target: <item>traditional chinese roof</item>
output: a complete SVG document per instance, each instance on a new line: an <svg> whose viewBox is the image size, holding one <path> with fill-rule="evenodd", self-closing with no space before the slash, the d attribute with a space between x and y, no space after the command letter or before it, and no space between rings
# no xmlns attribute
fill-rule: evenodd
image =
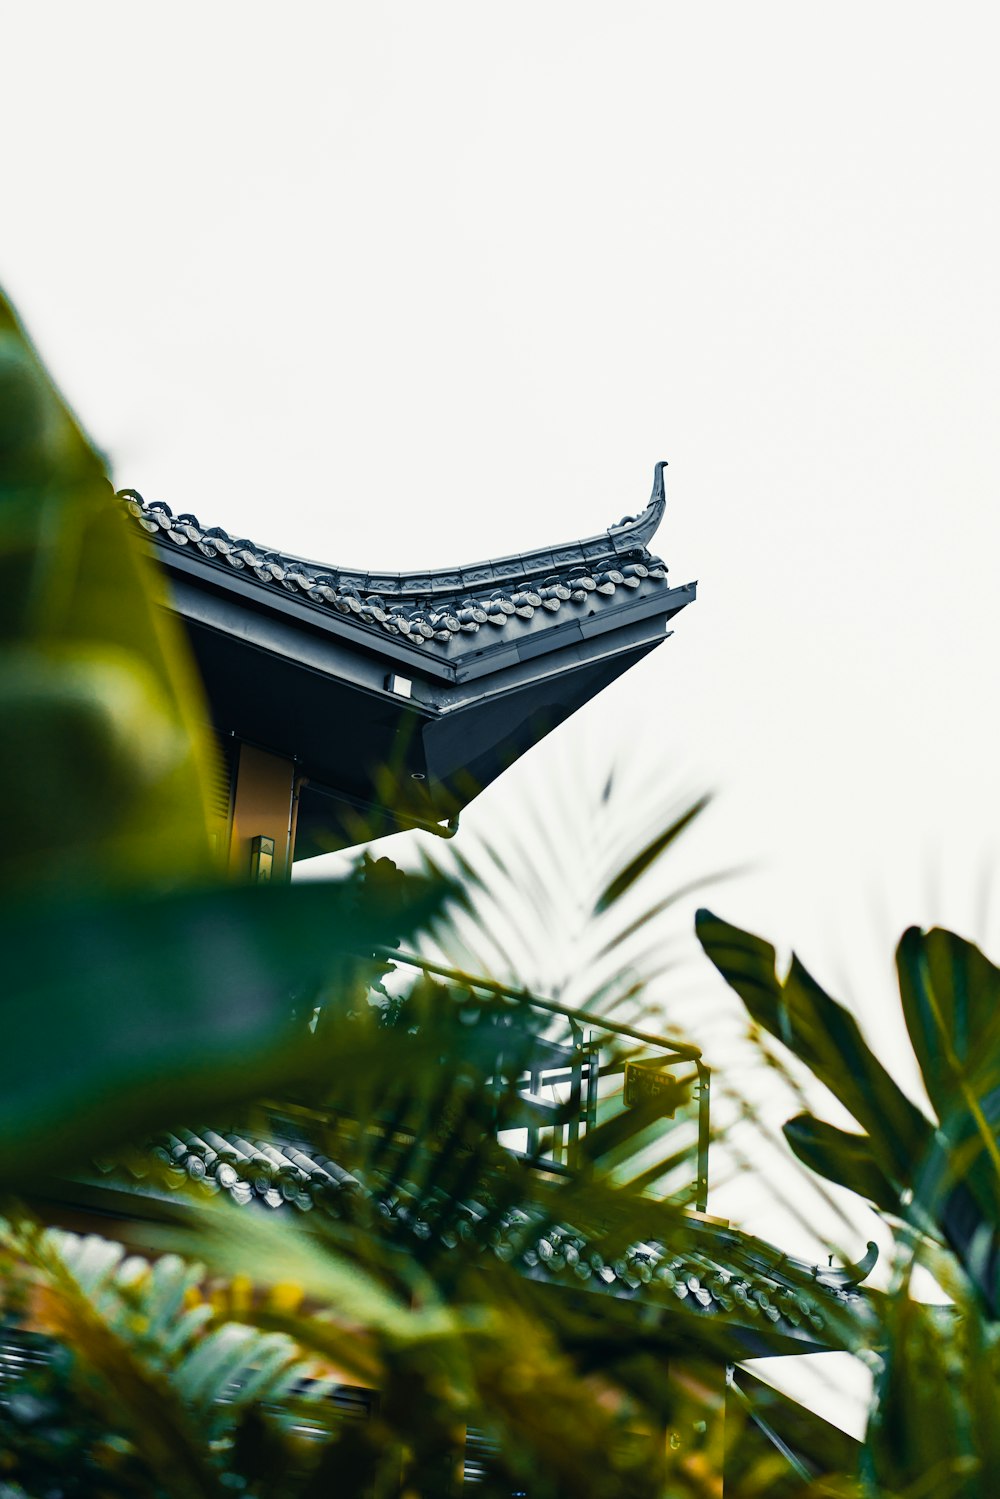
<svg viewBox="0 0 1000 1499"><path fill-rule="evenodd" d="M120 492L124 506L166 570L171 606L184 623L202 674L216 731L295 761L301 772L296 858L408 826L439 830L525 751L668 636L667 623L696 596L695 583L671 588L664 563L647 549L664 512L664 463L658 463L647 507L594 536L475 564L409 573L353 569L313 562L239 538L128 489Z"/></svg>
<svg viewBox="0 0 1000 1499"><path fill-rule="evenodd" d="M638 516L627 516L603 533L577 541L468 565L417 572L390 572L354 569L314 562L233 536L219 527L206 528L193 514L175 515L165 502L148 502L134 489L119 491L132 517L166 551L176 549L225 570L245 574L269 590L283 591L324 613L345 615L362 628L404 638L420 650L426 645L449 660L461 658L482 626L507 630L519 639L562 614L589 616L628 606L641 590L643 595L668 592L666 565L647 550L664 512L665 497L662 462L657 464L650 502ZM533 630L525 627L542 610Z"/></svg>

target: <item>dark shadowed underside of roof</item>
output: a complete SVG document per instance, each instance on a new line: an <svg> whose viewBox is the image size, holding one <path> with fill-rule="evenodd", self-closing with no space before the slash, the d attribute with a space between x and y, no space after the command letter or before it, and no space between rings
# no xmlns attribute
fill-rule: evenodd
<svg viewBox="0 0 1000 1499"><path fill-rule="evenodd" d="M667 638L670 620L697 596L695 583L671 588L665 565L647 549L665 509L663 463L659 463L648 505L595 536L469 566L410 573L363 571L327 566L255 545L124 489L121 504L165 571L168 605L185 629L205 690L211 722L220 739L249 744L293 763L300 792L294 858L300 859L409 826L447 832L466 805L536 743Z"/></svg>

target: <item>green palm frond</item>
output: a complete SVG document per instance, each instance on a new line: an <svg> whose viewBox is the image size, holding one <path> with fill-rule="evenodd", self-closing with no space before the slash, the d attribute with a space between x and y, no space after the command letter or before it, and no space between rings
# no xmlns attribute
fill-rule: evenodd
<svg viewBox="0 0 1000 1499"><path fill-rule="evenodd" d="M528 984L576 1008L641 1023L653 1000L650 984L683 962L687 931L669 920L688 892L725 878L727 874L697 875L676 886L669 885L665 862L707 805L707 796L678 801L660 783L615 775L602 801L594 792L580 766L567 760L563 773L533 794L503 825L488 826L482 835L464 827L455 843L443 851L425 846L424 867L434 876L452 878L463 887L463 904L450 906L433 929L433 948L457 966L502 980Z"/></svg>

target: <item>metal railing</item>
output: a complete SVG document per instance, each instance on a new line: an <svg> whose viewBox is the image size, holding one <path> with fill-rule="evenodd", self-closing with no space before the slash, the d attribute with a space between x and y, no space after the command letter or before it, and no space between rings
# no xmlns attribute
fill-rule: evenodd
<svg viewBox="0 0 1000 1499"><path fill-rule="evenodd" d="M506 1097L497 1136L509 1150L543 1170L572 1174L584 1168L590 1158L586 1142L589 1134L630 1110L643 1106L643 1117L653 1121L629 1141L629 1174L645 1169L653 1193L704 1211L707 1205L711 1075L697 1047L673 1040L442 964L408 951L380 947L375 956L445 982L456 1001L464 998L487 1011L496 1031L496 1059L491 1084ZM655 1174L656 1161L663 1158L665 1130L670 1130L669 1169L659 1181ZM517 1014L528 1017L529 1027L513 1025ZM510 1095L511 1077L517 1094L512 1106Z"/></svg>

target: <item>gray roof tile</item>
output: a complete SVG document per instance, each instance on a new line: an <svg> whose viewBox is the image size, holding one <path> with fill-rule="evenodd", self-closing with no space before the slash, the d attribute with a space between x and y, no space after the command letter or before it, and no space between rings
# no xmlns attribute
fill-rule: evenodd
<svg viewBox="0 0 1000 1499"><path fill-rule="evenodd" d="M546 548L468 566L411 573L360 572L321 564L257 546L246 538L234 538L220 527L206 528L191 513L174 516L169 506L159 501L148 502L133 488L118 492L130 516L159 546L203 557L208 565L251 573L264 588L280 587L323 611L333 610L374 631L405 635L411 644L448 650L453 640L487 625L516 632L540 609L555 618L566 608L611 609L640 588L665 584L668 570L647 548L665 509L663 464L657 464L650 503L638 516L628 517L602 534L554 548Z"/></svg>
<svg viewBox="0 0 1000 1499"><path fill-rule="evenodd" d="M777 1333L813 1343L823 1341L831 1311L848 1308L864 1312L864 1298L856 1288L874 1263L873 1246L860 1267L835 1270L791 1260L760 1240L693 1221L688 1240L704 1236L705 1246L674 1253L668 1244L655 1241L631 1245L609 1264L572 1225L553 1224L536 1209L513 1208L503 1212L480 1242L480 1249L519 1268L532 1279L570 1284L587 1282L620 1298L680 1305L693 1316L719 1315L742 1324L766 1323ZM199 1195L227 1194L237 1205L278 1213L320 1212L342 1218L366 1210L372 1227L424 1241L436 1235L447 1249L473 1236L473 1224L489 1219L488 1210L477 1202L451 1203L429 1201L377 1177L364 1181L327 1156L313 1154L306 1142L249 1139L238 1131L204 1128L162 1133L143 1150L130 1150L99 1162L100 1173L141 1191L194 1192Z"/></svg>

